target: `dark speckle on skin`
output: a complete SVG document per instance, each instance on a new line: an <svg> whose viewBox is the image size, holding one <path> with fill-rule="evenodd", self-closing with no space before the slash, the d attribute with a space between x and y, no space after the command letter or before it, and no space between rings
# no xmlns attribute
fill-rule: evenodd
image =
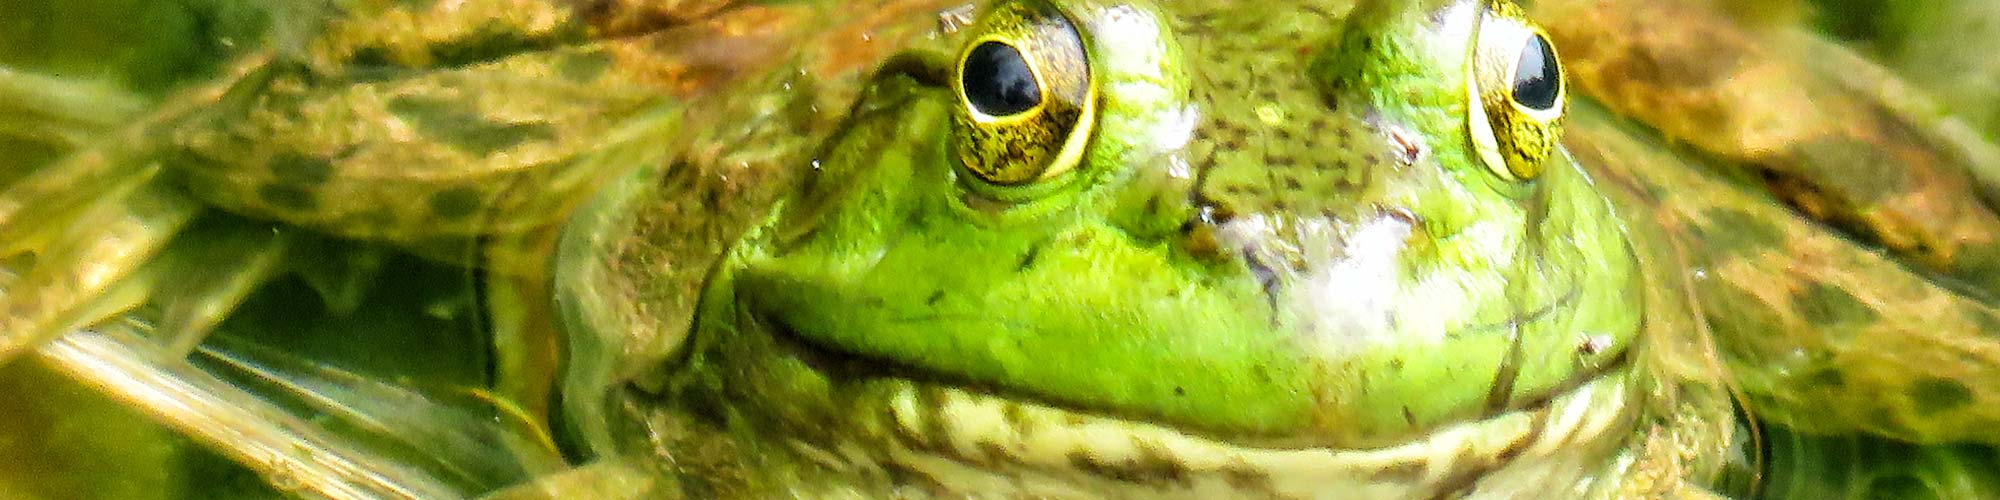
<svg viewBox="0 0 2000 500"><path fill-rule="evenodd" d="M1038 258L1041 248L1039 245L1029 248L1024 254L1017 265L1017 271L1025 271L1032 267Z"/></svg>
<svg viewBox="0 0 2000 500"><path fill-rule="evenodd" d="M1038 433L1040 429L1035 420L1031 419L1020 405L1011 403L1004 406L1001 413L1004 422L1020 436L1025 439Z"/></svg>
<svg viewBox="0 0 2000 500"><path fill-rule="evenodd" d="M467 187L455 187L440 192L432 196L429 203L432 213L444 219L459 219L467 217L477 212L485 203L481 192L475 189Z"/></svg>
<svg viewBox="0 0 2000 500"><path fill-rule="evenodd" d="M1696 233L1706 246L1716 249L1717 253L1732 255L1769 250L1782 245L1781 230L1770 221L1738 210L1717 207L1703 213L1706 224L1696 227Z"/></svg>
<svg viewBox="0 0 2000 500"><path fill-rule="evenodd" d="M333 165L326 159L302 155L294 152L288 152L275 156L268 165L273 176L280 181L291 184L314 185L324 182L332 176Z"/></svg>
<svg viewBox="0 0 2000 500"><path fill-rule="evenodd" d="M415 125L426 136L434 138L468 154L483 157L528 142L554 139L556 133L553 127L545 123L506 123L494 122L468 110L474 109L470 104L416 96L404 96L392 99L388 105L391 112Z"/></svg>
<svg viewBox="0 0 2000 500"><path fill-rule="evenodd" d="M612 58L603 52L593 51L562 58L557 64L557 71L566 79L578 82L588 82L596 80L613 62Z"/></svg>
<svg viewBox="0 0 2000 500"><path fill-rule="evenodd" d="M1289 167L1294 165L1296 161L1293 157L1287 154L1266 154L1264 160L1267 165L1278 167Z"/></svg>
<svg viewBox="0 0 2000 500"><path fill-rule="evenodd" d="M1877 313L1871 308L1840 288L1822 283L1810 282L1792 296L1793 306L1803 318L1817 326L1849 326L1864 325L1872 322L1878 318Z"/></svg>
<svg viewBox="0 0 2000 500"><path fill-rule="evenodd" d="M1417 482L1423 477L1426 469L1422 461L1403 460L1388 464L1377 470L1373 478L1379 481L1387 481L1409 483Z"/></svg>
<svg viewBox="0 0 2000 500"><path fill-rule="evenodd" d="M1117 463L1105 461L1085 450L1076 450L1067 455L1072 468L1095 475L1129 483L1144 484L1183 483L1188 479L1185 468L1161 451L1146 445L1139 445L1143 455L1135 460Z"/></svg>
<svg viewBox="0 0 2000 500"><path fill-rule="evenodd" d="M1185 465L1155 443L1149 441L1135 440L1134 447L1140 450L1141 454L1133 467L1143 476L1149 478L1153 483L1168 482L1184 485L1188 484L1190 474Z"/></svg>
<svg viewBox="0 0 2000 500"><path fill-rule="evenodd" d="M917 430L905 425L891 425L890 427L894 434L893 437L900 443L907 447L914 448L927 448L931 446L928 438L917 431Z"/></svg>
<svg viewBox="0 0 2000 500"><path fill-rule="evenodd" d="M267 184L258 189L258 197L271 206L281 209L299 211L314 209L317 205L314 193L303 187L284 184Z"/></svg>
<svg viewBox="0 0 2000 500"><path fill-rule="evenodd" d="M490 60L539 48L551 46L579 31L580 27L560 28L552 33L528 33L514 26L510 26L503 22L496 21L480 27L461 37L438 42L431 47L431 53L440 66L456 66Z"/></svg>
<svg viewBox="0 0 2000 500"><path fill-rule="evenodd" d="M1936 492L1930 490L1921 479L1906 473L1893 473L1887 475L1879 476L1872 479L1867 486L1867 495L1863 498L1876 499L1896 499L1939 498Z"/></svg>
<svg viewBox="0 0 2000 500"><path fill-rule="evenodd" d="M1728 282L1717 281L1711 283L1699 297L1704 306L1703 311L1712 328L1718 331L1738 331L1747 332L1770 331L1781 327L1784 323L1780 314L1769 304L1750 292ZM1761 338L1741 336L1727 336L1736 341L1719 343L1720 347L1736 355L1744 356L1748 359L1760 359L1773 354L1770 347L1757 342Z"/></svg>
<svg viewBox="0 0 2000 500"><path fill-rule="evenodd" d="M980 461L989 464L1007 459L1012 456L1005 447L998 443L990 440L981 440L975 443L980 452Z"/></svg>
<svg viewBox="0 0 2000 500"><path fill-rule="evenodd" d="M358 47L352 50L349 56L349 63L361 67L394 66L399 66L389 49L384 47L371 45Z"/></svg>
<svg viewBox="0 0 2000 500"><path fill-rule="evenodd" d="M1989 312L1985 311L1974 311L1972 314L1972 319L1978 326L1983 335L1990 338L2000 338L2000 318Z"/></svg>
<svg viewBox="0 0 2000 500"><path fill-rule="evenodd" d="M1248 464L1234 464L1234 466L1224 468L1222 472L1225 482L1239 491L1269 491L1273 486L1269 474Z"/></svg>
<svg viewBox="0 0 2000 500"><path fill-rule="evenodd" d="M361 214L355 219L360 226L382 231L400 227L397 212L386 207L377 207Z"/></svg>
<svg viewBox="0 0 2000 500"><path fill-rule="evenodd" d="M924 420L924 425L923 435L928 436L930 441L946 440L951 434L951 423L944 418L935 415ZM918 391L917 395L920 407L934 410L944 408L948 398L943 388L927 387Z"/></svg>
<svg viewBox="0 0 2000 500"><path fill-rule="evenodd" d="M1970 404L1973 400L1973 392L1960 381L1936 377L1923 377L1912 383L1908 395L1919 415L1930 415L1938 412L1952 410Z"/></svg>

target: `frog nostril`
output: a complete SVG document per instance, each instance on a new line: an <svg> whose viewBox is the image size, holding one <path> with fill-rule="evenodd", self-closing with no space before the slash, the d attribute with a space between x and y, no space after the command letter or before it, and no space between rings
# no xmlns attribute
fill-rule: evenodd
<svg viewBox="0 0 2000 500"><path fill-rule="evenodd" d="M1203 259L1218 259L1223 256L1222 248L1213 226L1192 221L1188 221L1181 226L1182 246L1191 254Z"/></svg>
<svg viewBox="0 0 2000 500"><path fill-rule="evenodd" d="M1208 198L1197 195L1193 200L1198 209L1188 219L1183 221L1178 228L1183 247L1192 254L1205 258L1218 259L1226 256L1217 229L1222 224L1233 217L1233 212L1223 207Z"/></svg>
<svg viewBox="0 0 2000 500"><path fill-rule="evenodd" d="M1217 226L1228 222L1236 217L1236 211L1222 203L1208 198L1197 196L1196 203L1198 207L1197 217L1202 224Z"/></svg>

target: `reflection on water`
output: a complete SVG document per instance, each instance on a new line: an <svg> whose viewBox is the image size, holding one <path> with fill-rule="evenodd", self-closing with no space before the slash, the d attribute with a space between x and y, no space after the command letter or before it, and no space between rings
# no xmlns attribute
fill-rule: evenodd
<svg viewBox="0 0 2000 500"><path fill-rule="evenodd" d="M0 393L8 394L0 403L0 463L9 464L0 468L0 499L54 499L59 498L157 500L185 498L272 498L278 495L260 477L96 391L79 385L72 379L52 373L42 361L30 359L0 367Z"/></svg>
<svg viewBox="0 0 2000 500"><path fill-rule="evenodd" d="M1766 441L1769 464L1759 486L1767 498L1802 499L1846 498L1925 499L1982 498L2000 488L2000 479L1990 472L2000 469L2000 453L1990 446L1966 444L1939 446L1919 446L1884 439L1853 436L1810 436L1797 434L1779 427L1767 427Z"/></svg>
<svg viewBox="0 0 2000 500"><path fill-rule="evenodd" d="M423 497L458 496L513 484L528 477L515 461L532 455L495 448L499 436L452 437L459 432L477 433L500 412L473 392L491 385L492 365L472 271L360 245L328 242L378 268L365 283L318 283L296 275L265 285L219 328L185 368L222 376L214 382L243 388L275 406L268 409L347 440L357 436L383 436L390 442L362 443L368 453L426 456L437 453L487 453L484 457L411 458L420 468L426 459L452 460L456 465L426 473L455 482ZM168 408L230 403L231 394L212 394L144 403L116 400L49 370L48 363L117 363L115 356L67 349L65 357L24 359L0 370L0 387L15 396L0 402L0 449L9 454L3 463L31 465L0 467L0 498L275 498L278 490L312 486L276 478L271 481L150 419L133 407L172 412ZM132 334L149 331L155 316L144 311L83 340L141 342ZM105 372L111 365L67 365L91 370L92 384L118 383ZM225 438L234 448L251 446L248 433ZM422 429L409 422L435 422L452 428ZM232 425L182 421L186 424L246 430ZM306 473L294 463L278 468L297 475ZM487 470L464 470L467 464L493 463ZM142 396L129 386L118 398ZM344 303L339 311L329 310L328 303ZM453 407L433 407L439 402L458 402Z"/></svg>

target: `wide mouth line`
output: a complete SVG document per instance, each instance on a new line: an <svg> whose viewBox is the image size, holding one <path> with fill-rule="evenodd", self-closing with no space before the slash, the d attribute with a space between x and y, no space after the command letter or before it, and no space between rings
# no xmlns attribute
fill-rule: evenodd
<svg viewBox="0 0 2000 500"><path fill-rule="evenodd" d="M1265 438L1236 436L1221 432L1072 403L1031 392L949 375L894 359L851 352L816 341L774 315L759 314L758 322L764 325L760 330L770 337L778 352L801 362L818 372L844 384L876 379L903 381L918 387L949 388L1003 400L1037 405L1079 416L1099 418L1124 423L1157 426L1183 435L1205 439L1243 449L1276 452L1328 450L1365 451L1390 449L1416 442L1458 426L1489 420L1520 411L1534 411L1565 395L1570 394L1630 363L1629 349L1609 355L1590 369L1542 392L1530 395L1507 407L1490 409L1471 419L1440 424L1399 442L1367 446L1307 442L1291 436ZM1565 298L1508 320L1475 328L1502 328L1507 325L1542 320L1578 295L1573 290ZM1280 445L1273 442L1299 443Z"/></svg>
<svg viewBox="0 0 2000 500"><path fill-rule="evenodd" d="M1567 287L1565 292L1555 299L1533 309L1515 313L1511 316L1491 323L1477 324L1466 327L1451 333L1456 334L1465 334L1482 332L1492 330L1503 330L1545 320L1561 308L1574 305L1580 297L1580 292L1576 285L1572 283Z"/></svg>

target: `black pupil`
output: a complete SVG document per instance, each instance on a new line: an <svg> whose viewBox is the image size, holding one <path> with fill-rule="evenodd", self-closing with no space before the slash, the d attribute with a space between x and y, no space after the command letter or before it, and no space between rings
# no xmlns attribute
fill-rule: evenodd
<svg viewBox="0 0 2000 500"><path fill-rule="evenodd" d="M969 101L980 112L990 116L1009 116L1028 110L1040 103L1041 93L1033 75L1019 51L1013 47L999 42L987 41L975 47L968 56L962 72L962 86Z"/></svg>
<svg viewBox="0 0 2000 500"><path fill-rule="evenodd" d="M1549 110L1555 106L1561 83L1558 63L1548 43L1540 34L1531 37L1523 48L1513 81L1513 95L1516 102L1531 109L1538 110Z"/></svg>

